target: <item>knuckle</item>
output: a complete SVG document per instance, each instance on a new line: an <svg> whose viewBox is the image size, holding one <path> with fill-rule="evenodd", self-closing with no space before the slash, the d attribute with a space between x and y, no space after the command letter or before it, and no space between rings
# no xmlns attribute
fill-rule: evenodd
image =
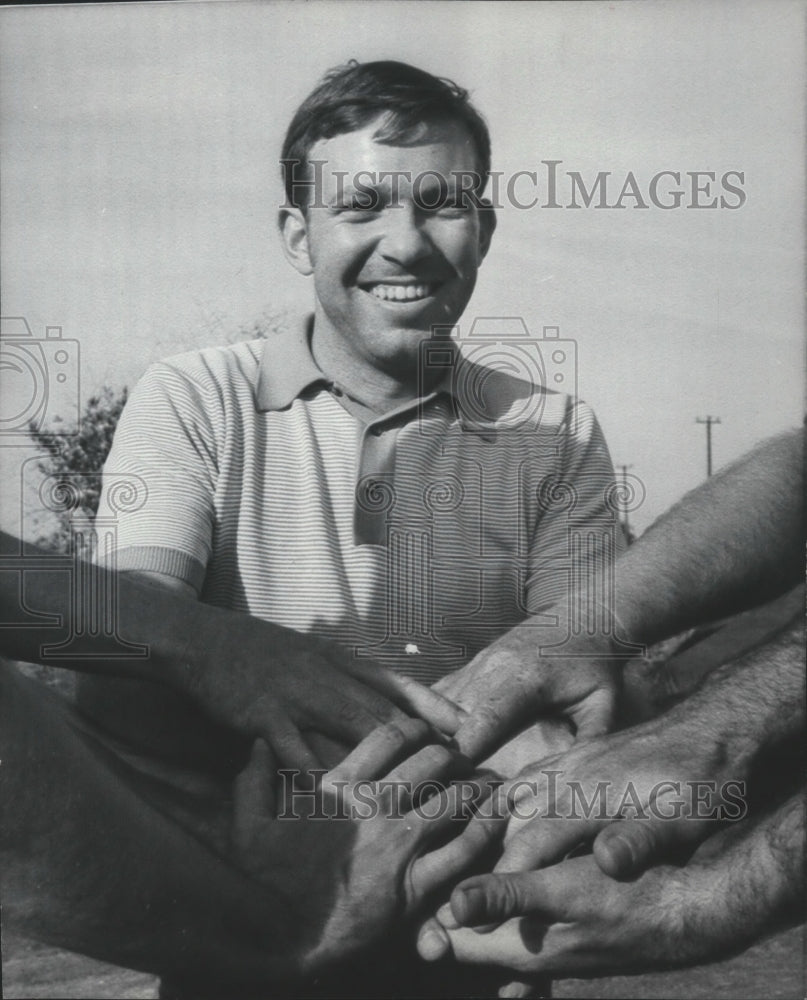
<svg viewBox="0 0 807 1000"><path fill-rule="evenodd" d="M459 755L453 752L446 747L439 745L433 745L428 748L428 752L430 760L434 767L441 771L447 770L457 763Z"/></svg>
<svg viewBox="0 0 807 1000"><path fill-rule="evenodd" d="M378 719L400 722L407 718L406 714L399 709L390 701L382 696L374 696L369 701L367 707L367 711Z"/></svg>
<svg viewBox="0 0 807 1000"><path fill-rule="evenodd" d="M511 878L504 878L497 885L497 891L493 902L497 909L497 915L502 916L509 917L518 913L520 909L521 895L517 882Z"/></svg>
<svg viewBox="0 0 807 1000"><path fill-rule="evenodd" d="M428 727L419 720L405 718L388 721L379 728L379 733L385 742L392 748L396 750L402 749L414 741L425 738Z"/></svg>

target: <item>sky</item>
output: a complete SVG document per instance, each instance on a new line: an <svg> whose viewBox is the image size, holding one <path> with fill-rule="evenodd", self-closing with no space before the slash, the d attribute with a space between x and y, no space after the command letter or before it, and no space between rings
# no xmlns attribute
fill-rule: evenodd
<svg viewBox="0 0 807 1000"><path fill-rule="evenodd" d="M639 531L705 476L705 432L696 417L720 416L712 434L716 467L737 457L756 441L801 422L804 410L804 4L783 0L628 3L311 2L70 5L0 9L0 270L3 317L25 317L37 341L49 326L61 326L69 374L47 405L74 406L104 385L133 385L150 362L171 354L223 341L261 316L310 310L313 290L283 259L275 225L281 194L276 164L284 131L296 107L328 67L349 59L403 59L466 86L491 127L494 167L506 180L523 171L514 193L520 201L540 195L534 208L503 204L494 242L459 330L466 336L477 317L521 317L534 338L551 325L576 345L578 391L600 418L615 463L628 465L644 486L645 500L630 516ZM618 208L568 207L575 172L590 190L599 172L608 172L606 204L614 204L630 173L647 207L628 196ZM16 511L24 449L6 447L0 442L4 507ZM681 207L659 208L648 196L652 178L664 170L681 174ZM547 208L547 166L557 160L557 208ZM714 172L712 190L693 194L693 172ZM673 180L667 173L659 180L657 201L669 203ZM716 198L716 208L689 207Z"/></svg>

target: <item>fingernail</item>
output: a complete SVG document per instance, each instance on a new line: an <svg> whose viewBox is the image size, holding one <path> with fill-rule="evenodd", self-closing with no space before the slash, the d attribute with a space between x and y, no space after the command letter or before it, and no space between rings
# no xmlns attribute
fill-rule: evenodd
<svg viewBox="0 0 807 1000"><path fill-rule="evenodd" d="M610 848L617 867L621 871L626 869L632 870L635 865L636 860L632 842L629 838L616 835L609 840L609 848Z"/></svg>
<svg viewBox="0 0 807 1000"><path fill-rule="evenodd" d="M529 996L529 987L522 983L517 982L513 982L499 988L498 994L499 998L523 998Z"/></svg>
<svg viewBox="0 0 807 1000"><path fill-rule="evenodd" d="M460 925L455 918L453 912L451 903L444 903L439 909L436 914L437 920L446 928L452 930L458 929Z"/></svg>
<svg viewBox="0 0 807 1000"><path fill-rule="evenodd" d="M423 932L418 940L418 952L423 959L427 961L434 961L440 958L445 954L448 944L443 935L432 929L428 929Z"/></svg>

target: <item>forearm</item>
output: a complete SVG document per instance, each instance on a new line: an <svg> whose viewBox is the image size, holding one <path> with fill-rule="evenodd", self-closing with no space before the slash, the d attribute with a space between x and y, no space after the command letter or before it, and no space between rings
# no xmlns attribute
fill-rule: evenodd
<svg viewBox="0 0 807 1000"><path fill-rule="evenodd" d="M661 720L663 725L672 727L682 740L690 739L693 746L702 745L705 739L711 742L721 758L743 773L765 749L803 732L805 725L805 705L804 630L800 623L793 623L774 639L715 671L697 691L669 711Z"/></svg>
<svg viewBox="0 0 807 1000"><path fill-rule="evenodd" d="M0 531L0 605L4 622L22 622L2 628L2 654L22 660L102 674L158 679L164 676L166 664L175 659L191 635L196 634L204 618L191 602L167 594L155 586L121 574L115 574L90 563L76 563L71 556L49 555L27 544L23 556L19 540Z"/></svg>
<svg viewBox="0 0 807 1000"><path fill-rule="evenodd" d="M803 920L803 889L805 873L805 795L801 792L787 800L780 808L756 821L744 821L743 826L717 836L726 839L725 847L716 854L713 849L705 862L694 858L685 868L678 870L674 894L668 902L675 909L684 947L697 953L685 957L691 960L713 959L739 951L761 937Z"/></svg>
<svg viewBox="0 0 807 1000"><path fill-rule="evenodd" d="M2 654L24 661L42 663L88 673L163 681L185 693L198 671L230 659L232 634L239 624L254 624L254 619L207 606L142 575L112 572L87 562L81 566L92 579L92 585L79 589L74 577L75 567L70 556L50 556L26 544L26 556L19 556L20 541L0 531L0 550L4 558L13 557L13 567L0 572L0 603L5 621L28 621L23 625L8 626L2 629ZM300 635L268 623L261 623L262 655L270 654L268 639L274 632ZM79 638L68 656L61 646L70 636ZM127 643L132 655L124 655Z"/></svg>
<svg viewBox="0 0 807 1000"><path fill-rule="evenodd" d="M113 962L157 973L224 977L233 981L279 981L294 974L289 928L296 922L284 898L259 890L140 797L128 772L74 726L71 709L42 688L7 667L0 668L0 777L4 804L2 833L3 913L7 926L49 942Z"/></svg>
<svg viewBox="0 0 807 1000"><path fill-rule="evenodd" d="M680 631L772 599L799 582L803 574L803 431L787 433L765 443L693 491L654 524L615 564L615 611L627 638L635 642L650 643Z"/></svg>

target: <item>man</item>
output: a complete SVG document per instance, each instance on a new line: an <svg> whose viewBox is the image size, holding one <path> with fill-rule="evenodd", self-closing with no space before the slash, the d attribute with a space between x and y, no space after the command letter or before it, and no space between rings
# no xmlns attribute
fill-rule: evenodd
<svg viewBox="0 0 807 1000"><path fill-rule="evenodd" d="M434 960L451 950L462 962L499 964L519 973L571 977L647 971L713 960L741 950L763 934L803 919L804 847L803 735L805 726L803 595L780 611L776 635L712 673L701 688L657 718L615 734L584 741L521 772L519 802L503 802L501 816L474 821L456 843L497 838L509 814L504 849L493 874L462 882L434 921L422 927L420 955ZM774 598L798 582L803 572L803 432L792 432L765 443L684 498L615 563L615 615L624 636L644 643ZM484 655L466 669L464 705L496 705L497 711L472 714L456 735L460 743L495 741L517 721L518 707L493 668L505 649L527 651L525 635L506 636L486 664ZM593 857L563 858L593 840ZM537 653L521 658L526 677ZM503 995L527 995L514 983ZM632 818L621 819L620 804Z"/></svg>
<svg viewBox="0 0 807 1000"><path fill-rule="evenodd" d="M107 483L126 476L143 488L133 510L117 510L113 488L104 488L99 523L115 522L115 565L210 604L263 617L284 630L266 649L267 676L221 671L247 705L272 699L273 675L297 669L292 652L303 634L346 647L363 670L362 682L378 664L421 682L432 682L452 672L515 623L557 601L580 566L569 560L569 507L555 501L557 493L574 496L574 523L595 532L587 565L600 574L619 539L608 498L614 475L601 432L585 403L463 360L449 335L469 299L494 231L495 213L482 199L490 159L487 129L461 89L401 63L344 66L327 77L298 110L283 146L288 198L278 217L287 258L298 271L314 278L315 316L274 339L187 354L153 367L130 397L106 466ZM233 739L169 690L138 681L82 677L77 704L106 733L109 747L149 774L176 779L179 766L201 768L226 785L246 763L250 744ZM279 736L267 725L264 734L282 764L334 766L356 739L345 724L337 742L311 717ZM384 885L381 861L367 853L366 878ZM561 639L566 624L547 618L546 633ZM588 694L572 690L559 712ZM358 931L343 953L367 942ZM209 840L204 823L193 828Z"/></svg>
<svg viewBox="0 0 807 1000"><path fill-rule="evenodd" d="M461 89L401 63L350 64L331 73L303 104L290 125L283 153L288 196L279 218L286 255L298 272L314 277L314 318L269 340L188 354L153 367L135 390L121 419L106 470L146 484L140 509L116 513L105 490L98 516L116 516L116 566L143 574L213 604L249 612L291 629L348 646L359 662L377 662L426 683L446 676L527 615L557 603L586 561L571 558L570 521L593 536L587 562L596 576L620 541L608 499L613 469L599 427L585 403L463 360L449 334L467 304L493 235L495 214L482 198L489 162L488 129ZM164 754L173 743L157 720L187 716L182 707L96 681L81 686L80 703L112 730ZM281 760L319 758L303 737L280 747ZM589 692L568 684L556 707L572 716ZM562 638L565 623L546 618L547 637ZM558 490L573 497L573 507L556 502Z"/></svg>

